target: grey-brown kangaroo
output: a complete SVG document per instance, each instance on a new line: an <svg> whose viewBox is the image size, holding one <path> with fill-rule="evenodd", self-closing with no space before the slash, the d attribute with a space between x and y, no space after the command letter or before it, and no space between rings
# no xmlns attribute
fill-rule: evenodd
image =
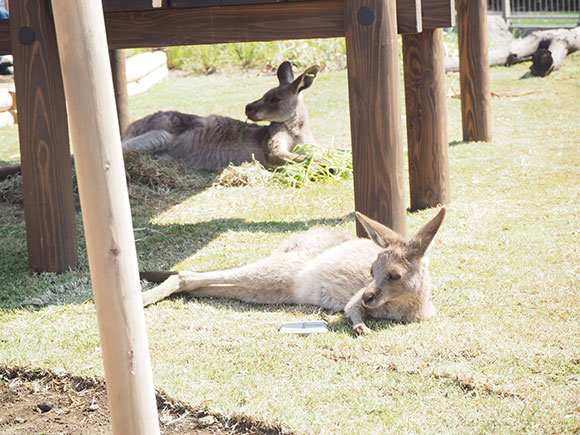
<svg viewBox="0 0 580 435"><path fill-rule="evenodd" d="M308 114L300 93L312 85L319 70L319 66L311 66L295 80L290 62L283 62L277 70L279 85L267 92L259 99L247 105L244 112L251 121L270 121L269 125L248 124L238 120L216 115L204 117L172 111L156 113L136 121L128 126L122 137L124 151L135 151L154 155L164 160L181 161L188 166L203 170L218 171L232 164L237 165L254 160L269 168L284 165L290 160L302 161L306 156L292 152L296 146L314 141L309 125Z"/></svg>
<svg viewBox="0 0 580 435"><path fill-rule="evenodd" d="M423 321L434 315L435 309L431 301L431 282L426 251L443 221L446 211L442 210L408 241L387 227L357 212L356 215L371 239L356 238L345 234L321 229L314 229L292 236L282 243L270 256L251 264L229 270L205 272L181 272L173 275L169 272L142 273L142 278L157 282L167 278L161 285L143 293L144 307L176 293L186 292L199 297L225 297L252 303L269 304L310 304L334 311L343 311L352 321L355 335L363 335L371 331L363 322L366 316L403 322Z"/></svg>

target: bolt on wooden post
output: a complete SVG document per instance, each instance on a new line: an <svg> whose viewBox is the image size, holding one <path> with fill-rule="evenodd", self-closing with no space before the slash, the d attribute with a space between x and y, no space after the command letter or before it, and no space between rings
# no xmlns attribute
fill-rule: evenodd
<svg viewBox="0 0 580 435"><path fill-rule="evenodd" d="M55 27L71 130L89 262L99 329L113 432L120 435L160 434L139 278L137 259L124 168L111 71L101 2L90 0L52 0Z"/></svg>

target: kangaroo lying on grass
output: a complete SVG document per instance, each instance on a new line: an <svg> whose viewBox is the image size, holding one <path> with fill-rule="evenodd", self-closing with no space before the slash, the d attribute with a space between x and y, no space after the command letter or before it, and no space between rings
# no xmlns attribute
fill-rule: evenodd
<svg viewBox="0 0 580 435"><path fill-rule="evenodd" d="M300 93L312 85L319 70L319 66L311 66L295 80L291 64L284 61L277 70L279 85L270 90L259 99L247 105L244 112L251 121L270 121L269 125L248 124L235 119L214 115L203 117L173 111L156 113L136 121L128 126L122 137L124 151L135 151L152 154L169 161L180 160L189 166L208 171L218 171L232 164L237 165L254 160L269 168L284 165L289 160L303 161L308 156L292 153L296 145L314 142L313 136L309 128L308 114Z"/></svg>
<svg viewBox="0 0 580 435"><path fill-rule="evenodd" d="M208 272L143 272L140 277L156 283L166 279L161 285L143 293L144 306L155 303L175 293L188 292L193 296L208 297L226 297L252 303L269 304L310 304L334 311L343 311L352 321L355 335L364 335L371 331L363 322L366 316L403 322L424 321L436 313L431 300L431 282L425 253L444 219L446 209L442 210L408 241L387 227L357 212L357 217L372 240L353 237L345 234L321 229L314 229L292 236L282 243L270 256L251 264L228 270Z"/></svg>

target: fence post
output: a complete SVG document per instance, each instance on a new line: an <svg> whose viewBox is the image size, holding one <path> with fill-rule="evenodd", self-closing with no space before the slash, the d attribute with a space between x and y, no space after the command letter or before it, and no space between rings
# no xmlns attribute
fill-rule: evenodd
<svg viewBox="0 0 580 435"><path fill-rule="evenodd" d="M402 35L407 124L408 152L410 195L410 207L412 211L449 203L450 199L450 190L448 158L447 123L443 40L442 29L425 29L420 33Z"/></svg>
<svg viewBox="0 0 580 435"><path fill-rule="evenodd" d="M353 157L353 172L356 210L388 226L406 237L406 213L404 187L404 157L403 153L400 96L400 71L397 44L396 0L348 0L344 2L345 14L345 30L348 70L348 79ZM357 233L362 237L365 233L361 225L357 222Z"/></svg>
<svg viewBox="0 0 580 435"><path fill-rule="evenodd" d="M460 81L463 141L481 141L490 142L492 138L491 123L491 99L489 77L489 72L487 26L487 0L457 0L457 24L459 43Z"/></svg>
<svg viewBox="0 0 580 435"><path fill-rule="evenodd" d="M89 263L99 330L113 433L117 435L159 435L159 426L139 278L137 258L120 139L110 63L108 58L107 43L102 4L93 0L52 0L54 21L69 116Z"/></svg>

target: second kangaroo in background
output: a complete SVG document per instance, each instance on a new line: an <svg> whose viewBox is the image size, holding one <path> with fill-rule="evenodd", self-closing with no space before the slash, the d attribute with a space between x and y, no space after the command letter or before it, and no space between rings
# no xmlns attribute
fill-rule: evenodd
<svg viewBox="0 0 580 435"><path fill-rule="evenodd" d="M292 152L296 145L312 143L314 139L309 127L308 115L300 93L312 85L319 70L319 66L311 66L295 80L290 62L282 62L277 71L279 85L270 90L259 99L247 105L244 112L251 121L270 121L269 125L263 126L245 123L236 119L215 115L204 117L172 111L155 113L132 123L126 130L122 137L124 151L135 151L154 155L164 160L181 161L190 167L211 171L218 171L232 164L237 165L254 160L269 168L284 165L288 160L303 161L307 156Z"/></svg>
<svg viewBox="0 0 580 435"><path fill-rule="evenodd" d="M371 332L364 322L365 317L406 322L423 321L434 315L435 309L431 301L431 282L426 251L443 221L446 211L442 210L408 241L390 229L360 213L355 214L372 240L353 237L343 233L320 229L312 229L304 233L293 235L280 245L270 256L251 264L228 270L204 272L142 272L141 277L153 282L164 282L153 289L143 293L143 302L146 307L175 293L188 292L193 296L206 297L227 297L251 303L268 304L305 304L314 305L334 311L343 311L352 321L355 335L362 335Z"/></svg>

